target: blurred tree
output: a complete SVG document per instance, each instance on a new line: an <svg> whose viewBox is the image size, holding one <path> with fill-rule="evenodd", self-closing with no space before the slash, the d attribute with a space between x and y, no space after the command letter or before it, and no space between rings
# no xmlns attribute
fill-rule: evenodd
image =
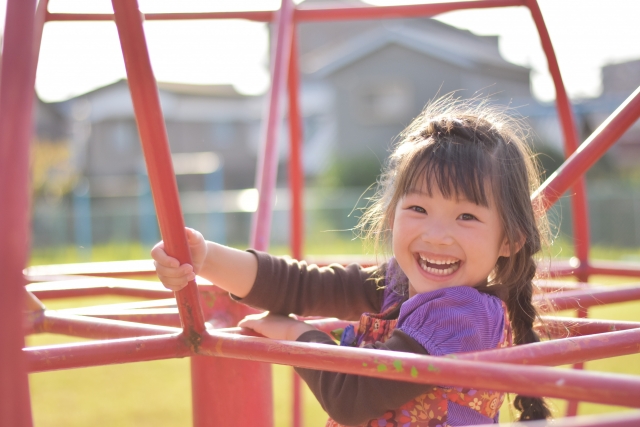
<svg viewBox="0 0 640 427"><path fill-rule="evenodd" d="M70 192L76 184L77 175L72 164L71 153L68 141L53 141L36 138L32 143L31 164L32 189L35 195L48 195L56 197L60 197Z"/></svg>
<svg viewBox="0 0 640 427"><path fill-rule="evenodd" d="M541 180L544 181L560 167L565 159L563 154L558 150L548 144L537 144L533 147L535 156L539 164L541 171ZM612 159L610 154L606 153L586 172L587 179L592 180L617 178L619 174Z"/></svg>
<svg viewBox="0 0 640 427"><path fill-rule="evenodd" d="M318 178L316 183L320 186L331 187L335 188L340 187L368 187L376 182L377 178L380 174L383 160L379 159L373 153L369 153L356 157L336 157L329 168L322 174Z"/></svg>

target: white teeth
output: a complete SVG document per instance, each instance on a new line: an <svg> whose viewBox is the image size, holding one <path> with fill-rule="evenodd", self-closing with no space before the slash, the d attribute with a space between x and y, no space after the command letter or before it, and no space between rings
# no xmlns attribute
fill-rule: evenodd
<svg viewBox="0 0 640 427"><path fill-rule="evenodd" d="M439 275L448 275L454 273L458 269L460 265L457 261L448 268L444 269L433 268L428 266L427 263L441 264L450 263L448 262L437 262L425 259L421 257L421 261L419 263L423 270L432 274Z"/></svg>
<svg viewBox="0 0 640 427"><path fill-rule="evenodd" d="M458 262L459 261L455 259L451 260L438 260L430 259L425 256L421 254L420 255L420 259L427 262L431 264L435 264L439 265L446 264L453 264Z"/></svg>

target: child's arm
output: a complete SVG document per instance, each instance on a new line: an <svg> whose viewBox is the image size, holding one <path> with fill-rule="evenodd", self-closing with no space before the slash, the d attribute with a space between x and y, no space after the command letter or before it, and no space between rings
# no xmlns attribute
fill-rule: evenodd
<svg viewBox="0 0 640 427"><path fill-rule="evenodd" d="M297 320L292 317L264 312L264 313L249 315L239 322L238 326L251 329L269 338L273 339L295 341L304 333L310 331L317 331L317 329L307 323Z"/></svg>
<svg viewBox="0 0 640 427"><path fill-rule="evenodd" d="M386 411L395 409L433 387L429 385L382 379L356 375L308 369L296 368L298 373L308 385L326 412L336 421L345 425L360 425L371 419L382 416ZM330 345L336 345L334 341L326 334L305 323L286 316L264 313L249 316L240 322L239 326L252 329L269 338ZM424 348L416 341L402 331L396 330L390 339L383 343L379 342L364 347L372 349L427 354Z"/></svg>
<svg viewBox="0 0 640 427"><path fill-rule="evenodd" d="M242 251L205 240L201 233L189 228L184 228L191 253L193 266L186 264L180 265L178 260L168 255L165 251L163 242L158 243L151 251L151 255L155 262L157 274L164 286L175 291L179 290L186 286L189 281L194 279L196 274L210 281L216 285L241 298L245 297L252 288L256 278L258 264L255 256L248 252Z"/></svg>
<svg viewBox="0 0 640 427"><path fill-rule="evenodd" d="M372 278L375 268L364 268L355 264L344 267L336 264L324 268L283 257L274 257L262 252L238 250L204 240L200 233L191 229L185 230L192 258L193 267L187 264L179 265L178 260L166 254L162 241L154 247L151 254L155 262L157 273L164 286L173 290L181 289L198 274L237 297L244 303L253 307L285 315L292 313L307 316L339 317L346 320L357 320L363 312L378 312L384 292Z"/></svg>
<svg viewBox="0 0 640 427"><path fill-rule="evenodd" d="M418 396L432 389L434 385L406 382L349 374L300 368L294 369L307 384L325 411L336 421L344 425L364 425L370 420L383 416L387 411L394 410ZM415 353L421 355L428 354L422 346L402 331L396 330L385 343L378 342L364 347L371 349ZM319 343L329 345L336 345L334 341L327 335L319 331L305 333L299 337L298 342Z"/></svg>

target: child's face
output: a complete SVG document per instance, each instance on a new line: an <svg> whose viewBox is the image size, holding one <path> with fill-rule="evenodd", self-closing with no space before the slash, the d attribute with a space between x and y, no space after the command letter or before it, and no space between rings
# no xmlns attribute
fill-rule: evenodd
<svg viewBox="0 0 640 427"><path fill-rule="evenodd" d="M393 251L399 265L410 280L410 296L442 288L458 286L474 286L484 283L494 268L499 256L509 256L509 247L503 232L498 212L490 196L489 207L480 206L463 198L445 199L435 184L430 197L425 188L408 194L399 201L395 211L392 234Z"/></svg>

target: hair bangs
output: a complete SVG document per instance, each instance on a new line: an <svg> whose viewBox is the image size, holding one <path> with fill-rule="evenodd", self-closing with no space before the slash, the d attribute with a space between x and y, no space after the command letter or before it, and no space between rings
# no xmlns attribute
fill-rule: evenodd
<svg viewBox="0 0 640 427"><path fill-rule="evenodd" d="M489 154L467 142L447 141L435 141L431 140L424 144L417 155L410 156L404 168L405 176L400 178L400 189L403 195L413 192L425 192L431 196L435 187L446 198L466 199L478 205L489 207L489 196L487 192L487 184L491 184L494 166Z"/></svg>

